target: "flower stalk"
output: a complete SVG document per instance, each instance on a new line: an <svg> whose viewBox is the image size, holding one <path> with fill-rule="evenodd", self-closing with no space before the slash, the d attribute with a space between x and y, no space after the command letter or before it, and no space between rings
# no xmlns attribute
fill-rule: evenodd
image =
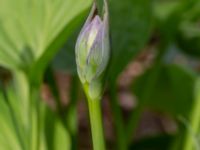
<svg viewBox="0 0 200 150"><path fill-rule="evenodd" d="M89 95L86 94L88 101L89 113L91 128L92 135L93 147L94 150L106 150L105 145L103 127L102 118L101 107L101 103L100 99L91 99ZM88 88L85 84L84 90L87 91L87 87Z"/></svg>
<svg viewBox="0 0 200 150"><path fill-rule="evenodd" d="M104 139L102 119L101 108L101 101L103 90L105 78L105 74L109 60L110 48L109 36L108 17L108 7L107 2L108 1L104 0L102 14L98 14L102 10L98 10L97 6L96 1L94 3L90 13L79 35L76 45L76 61L78 74L88 100L89 113L92 133L93 145L93 150L105 150L105 144Z"/></svg>

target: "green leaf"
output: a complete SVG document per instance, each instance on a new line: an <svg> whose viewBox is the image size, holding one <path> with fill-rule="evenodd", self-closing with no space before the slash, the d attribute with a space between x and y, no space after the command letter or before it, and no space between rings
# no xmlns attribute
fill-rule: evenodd
<svg viewBox="0 0 200 150"><path fill-rule="evenodd" d="M120 72L124 69L131 59L133 59L136 54L143 49L145 45L149 38L152 25L152 24L151 1L147 0L124 0L123 2L119 0L111 1L110 2L110 20L111 28L110 26L112 42L111 49L112 47L112 57L111 64L109 72L109 76L112 78L116 78Z"/></svg>
<svg viewBox="0 0 200 150"><path fill-rule="evenodd" d="M52 64L54 70L68 73L72 74L76 74L77 73L76 69L75 54L75 44L79 33L81 29L80 26L81 28L80 24L79 26L75 31L68 39L68 40L65 44L63 48L60 49L53 61ZM82 20L81 23L82 25Z"/></svg>
<svg viewBox="0 0 200 150"><path fill-rule="evenodd" d="M191 72L191 71L180 66L171 64L172 65L163 65L160 70L158 77L154 86L153 87L151 95L148 99L143 100L142 104L144 104L144 107L149 107L155 109L155 110L168 113L175 117L181 116L188 117L188 113L191 109L192 105L194 84L195 83L196 75ZM153 71L153 69L148 71L143 75L137 79L137 80L133 85L133 90L134 94L138 97L139 101L142 96L146 81L148 79L148 75Z"/></svg>
<svg viewBox="0 0 200 150"><path fill-rule="evenodd" d="M180 4L180 0L166 0L162 1L164 0L160 1L162 0L158 0L154 1L154 3L153 10L155 18L160 22L163 21L167 20L174 11L176 11L177 8Z"/></svg>
<svg viewBox="0 0 200 150"><path fill-rule="evenodd" d="M76 24L72 23L76 17L80 16L91 4L91 0L66 0L55 0L57 1L49 0L30 0L32 1L24 0L0 0L1 5L0 9L0 63L1 65L10 69L29 69L35 62L37 65L37 61L41 61L43 58L43 64L48 63L58 49L58 47L62 46L63 42L67 40L70 30L66 30L66 28L73 29L72 26L76 26ZM52 47L52 44L56 41L57 41L57 45ZM69 26L71 23L71 27Z"/></svg>
<svg viewBox="0 0 200 150"><path fill-rule="evenodd" d="M171 149L174 150L180 149L187 150L194 149L196 150L200 148L199 138L200 124L200 96L199 92L200 88L200 81L199 77L198 77L195 82L194 88L193 91L192 107L190 111L186 110L188 114L188 117L182 116L179 117L179 128L178 132Z"/></svg>
<svg viewBox="0 0 200 150"><path fill-rule="evenodd" d="M191 1L183 0L185 1L177 0L156 0L154 4L154 16L157 22L156 27L161 38L165 40L165 43L170 42L174 40L176 40L176 38L180 25L183 20L185 20L185 14L189 11L195 6L197 1L195 0L189 0Z"/></svg>
<svg viewBox="0 0 200 150"><path fill-rule="evenodd" d="M200 8L200 3L198 0L197 3L188 11L187 11L183 14L184 18L184 19L180 24L178 31L177 38L177 42L180 48L186 53L195 57L199 57L200 55L200 31L199 27L200 15L200 11L199 6Z"/></svg>
<svg viewBox="0 0 200 150"><path fill-rule="evenodd" d="M156 27L156 28L159 32L161 38L165 40L165 44L167 42L173 42L177 43L181 50L190 55L197 57L199 57L200 51L199 52L200 46L200 32L199 28L200 14L200 2L195 0L186 1L176 0L156 0L153 8L154 16L157 22Z"/></svg>

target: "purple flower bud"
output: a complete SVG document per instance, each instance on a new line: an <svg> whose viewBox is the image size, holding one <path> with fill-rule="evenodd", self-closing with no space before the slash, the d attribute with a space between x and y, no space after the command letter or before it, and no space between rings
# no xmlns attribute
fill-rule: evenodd
<svg viewBox="0 0 200 150"><path fill-rule="evenodd" d="M82 82L90 82L96 78L98 78L104 71L105 70L108 63L109 57L109 43L108 22L108 15L107 4L105 4L105 9L103 19L97 14L97 8L95 2L87 20L82 30L81 31L76 44L76 59L78 70L79 75Z"/></svg>
<svg viewBox="0 0 200 150"><path fill-rule="evenodd" d="M90 86L89 88L97 89L101 89L101 79L105 71L108 64L110 52L109 34L108 19L108 8L106 0L104 0L104 13L102 19L99 14L98 16L98 11L96 5L96 3L94 3L91 11L79 35L76 45L76 59L78 74L82 83L84 84L88 84ZM93 93L95 93L94 90Z"/></svg>

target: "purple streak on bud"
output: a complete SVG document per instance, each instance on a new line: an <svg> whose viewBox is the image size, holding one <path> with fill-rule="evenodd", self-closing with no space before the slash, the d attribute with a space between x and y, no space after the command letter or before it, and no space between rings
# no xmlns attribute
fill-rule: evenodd
<svg viewBox="0 0 200 150"><path fill-rule="evenodd" d="M90 28L89 32L89 36L87 38L87 43L88 47L87 47L89 51L91 49L92 45L94 42L96 38L99 33L102 26L103 25L101 20L99 16L95 16L91 23L90 22L89 28Z"/></svg>

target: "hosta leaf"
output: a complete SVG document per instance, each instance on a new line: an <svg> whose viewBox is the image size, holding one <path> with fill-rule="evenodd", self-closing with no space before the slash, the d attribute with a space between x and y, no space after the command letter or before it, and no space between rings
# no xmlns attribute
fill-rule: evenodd
<svg viewBox="0 0 200 150"><path fill-rule="evenodd" d="M0 64L10 69L17 68L28 68L35 62L41 58L49 48L50 45L57 39L60 34L73 20L90 6L91 0L55 0L0 0L0 37Z"/></svg>
<svg viewBox="0 0 200 150"><path fill-rule="evenodd" d="M175 117L181 116L188 117L188 112L191 111L192 106L193 102L193 92L196 75L192 73L188 70L184 68L177 65L165 65L160 68L159 74L153 87L152 92L148 98L149 99L141 99L142 96L144 92L147 81L149 75L153 69L146 72L143 76L139 77L137 81L133 84L133 91L136 96L137 96L139 101L143 100L144 107L149 107L158 111L161 111L170 114Z"/></svg>
<svg viewBox="0 0 200 150"><path fill-rule="evenodd" d="M112 52L112 60L109 74L111 78L115 78L124 68L133 57L143 48L148 40L150 35L151 27L152 23L151 18L151 1L147 0L123 0L125 1L117 0L114 0L110 1L110 20L111 28L110 26L112 41L112 46L111 44Z"/></svg>
<svg viewBox="0 0 200 150"><path fill-rule="evenodd" d="M74 33L70 36L68 40L62 49L60 49L60 50L54 59L52 63L53 69L57 71L59 71L66 72L71 74L75 74L77 73L76 69L75 54L74 48L75 46L76 40L81 29L79 28L81 27L79 24L79 26Z"/></svg>

